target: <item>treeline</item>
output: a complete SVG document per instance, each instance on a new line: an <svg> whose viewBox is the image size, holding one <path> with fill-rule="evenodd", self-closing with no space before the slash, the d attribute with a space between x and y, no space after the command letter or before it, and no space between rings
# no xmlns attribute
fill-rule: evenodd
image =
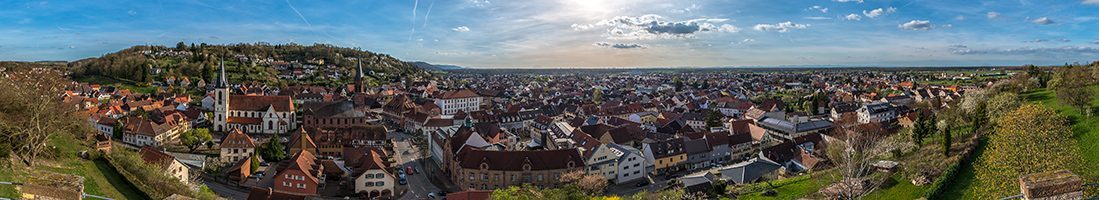
<svg viewBox="0 0 1099 200"><path fill-rule="evenodd" d="M387 55L370 52L355 48L340 47L324 44L316 44L308 46L297 44L271 44L265 43L220 45L184 43L180 42L175 47L157 46L136 46L95 58L79 60L68 64L76 78L95 76L102 76L120 80L128 80L140 83L157 81L169 76L180 78L189 77L193 83L200 79L210 81L216 74L217 66L220 61L225 61L228 72L234 74L231 81L247 82L256 81L267 83L277 82L278 73L267 60L306 63L312 61L322 61L324 65L331 64L335 65L339 71L352 72L356 63L352 58L361 58L365 68L394 77L422 75L427 73L420 68ZM158 75L155 70L161 70ZM292 65L293 68L301 65Z"/></svg>

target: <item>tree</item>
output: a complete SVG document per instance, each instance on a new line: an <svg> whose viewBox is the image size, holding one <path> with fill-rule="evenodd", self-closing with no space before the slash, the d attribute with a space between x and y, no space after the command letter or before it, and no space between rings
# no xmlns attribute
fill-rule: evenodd
<svg viewBox="0 0 1099 200"><path fill-rule="evenodd" d="M827 147L827 154L835 166L835 173L831 173L829 182L834 183L822 191L834 199L860 199L880 186L888 176L870 176L875 170L872 164L880 157L888 153L888 146L883 144L884 130L876 122L852 127L836 127L837 135L843 135L843 141L830 143Z"/></svg>
<svg viewBox="0 0 1099 200"><path fill-rule="evenodd" d="M8 147L0 148L4 151L0 155L16 155L25 165L30 166L34 165L40 156L48 155L51 149L48 142L51 135L69 133L85 133L88 128L85 121L78 118L75 114L76 106L62 102L61 95L69 83L63 76L61 72L50 69L37 68L33 69L18 69L0 73L0 135ZM64 135L70 137L73 135Z"/></svg>
<svg viewBox="0 0 1099 200"><path fill-rule="evenodd" d="M724 115L720 112L716 110L709 110L705 120L707 128L714 127L722 127L723 125L722 119L724 118ZM704 131L708 131L710 130L706 130Z"/></svg>
<svg viewBox="0 0 1099 200"><path fill-rule="evenodd" d="M116 139L123 139L124 125L121 121L117 121L113 127L112 133L112 137Z"/></svg>
<svg viewBox="0 0 1099 200"><path fill-rule="evenodd" d="M933 114L926 116L920 117L914 125L912 132L913 142L918 146L922 145L923 139L932 134L936 130L935 126L936 118Z"/></svg>
<svg viewBox="0 0 1099 200"><path fill-rule="evenodd" d="M970 113L970 120L973 126L974 134L986 125L988 120L987 104L984 102L980 102L974 111Z"/></svg>
<svg viewBox="0 0 1099 200"><path fill-rule="evenodd" d="M951 149L953 141L952 140L953 138L952 133L953 125L949 123L948 124L945 128L941 130L941 133L943 137L943 143L942 141L944 156L949 156L950 154Z"/></svg>
<svg viewBox="0 0 1099 200"><path fill-rule="evenodd" d="M196 150L201 146L207 142L212 141L212 137L208 129L204 128L200 128L198 129L193 129L189 131L183 132L180 136L180 140L182 145L186 146L190 152L194 152Z"/></svg>
<svg viewBox="0 0 1099 200"><path fill-rule="evenodd" d="M595 196L600 195L604 193L608 183L601 175L591 174L587 174L583 171L573 171L561 175L560 180L563 183L576 185L582 190L588 194Z"/></svg>
<svg viewBox="0 0 1099 200"><path fill-rule="evenodd" d="M253 174L257 171L260 166L260 161L258 156L254 154L251 156L250 157L250 173L248 174Z"/></svg>
<svg viewBox="0 0 1099 200"><path fill-rule="evenodd" d="M179 51L183 51L187 49L187 45L183 42L181 41L176 44L176 50Z"/></svg>
<svg viewBox="0 0 1099 200"><path fill-rule="evenodd" d="M269 141L262 146L259 151L260 155L263 159L263 160L271 162L285 160L288 156L284 146L280 140L279 134L277 134L270 138Z"/></svg>
<svg viewBox="0 0 1099 200"><path fill-rule="evenodd" d="M597 88L593 88L593 92L592 99L593 102L599 104L597 103L602 103L603 99L603 93L601 89Z"/></svg>
<svg viewBox="0 0 1099 200"><path fill-rule="evenodd" d="M1004 115L1018 108L1021 104L1019 97L1016 93L1008 92L1004 92L996 95L989 99L987 103L987 116L991 118L996 118Z"/></svg>
<svg viewBox="0 0 1099 200"><path fill-rule="evenodd" d="M1058 99L1062 102L1071 106L1079 110L1084 116L1089 117L1091 116L1090 102L1093 98L1092 91L1087 86L1090 82L1090 77L1082 67L1070 67L1061 70L1058 74L1060 80L1057 87L1054 88Z"/></svg>
<svg viewBox="0 0 1099 200"><path fill-rule="evenodd" d="M1041 105L1027 104L995 120L995 133L989 136L987 149L974 165L977 184L982 186L976 188L980 194L986 194L991 195L983 198L999 198L1016 194L1019 176L1031 173L1064 169L1079 170L1081 166L1079 149L1065 118L1052 109Z"/></svg>

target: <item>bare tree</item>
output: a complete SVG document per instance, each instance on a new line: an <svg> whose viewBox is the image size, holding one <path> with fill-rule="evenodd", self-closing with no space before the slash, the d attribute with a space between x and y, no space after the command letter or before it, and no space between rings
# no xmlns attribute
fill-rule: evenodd
<svg viewBox="0 0 1099 200"><path fill-rule="evenodd" d="M835 142L828 144L828 154L835 166L835 172L830 174L832 185L822 189L822 193L834 199L860 199L870 193L884 182L886 176L870 176L874 171L874 162L888 152L886 146L883 141L885 137L883 128L877 122L849 127L837 126L836 134L842 141Z"/></svg>
<svg viewBox="0 0 1099 200"><path fill-rule="evenodd" d="M75 118L76 105L63 103L62 100L65 89L69 82L56 70L40 68L16 70L1 73L3 76L0 80L0 134L10 143L13 155L17 156L28 166L33 165L38 158L49 148L48 141L51 134L60 134L84 130L79 128L82 123Z"/></svg>

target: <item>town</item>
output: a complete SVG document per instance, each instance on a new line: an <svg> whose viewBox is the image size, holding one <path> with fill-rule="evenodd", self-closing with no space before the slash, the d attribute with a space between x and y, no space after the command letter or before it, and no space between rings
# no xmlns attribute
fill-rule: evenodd
<svg viewBox="0 0 1099 200"><path fill-rule="evenodd" d="M855 197L892 198L901 193L927 198L942 198L962 168L974 169L975 152L998 146L995 134L1005 127L1034 130L1018 120L1034 119L1033 112L1052 112L1023 103L1026 91L1083 84L1099 66L957 68L949 70L912 68L818 69L802 70L772 69L676 70L547 73L542 71L499 73L427 70L427 75L387 78L371 69L379 69L379 60L352 58L341 61L351 72L338 71L332 60L274 61L240 54L217 60L212 79L178 77L155 67L147 90L119 84L64 81L66 73L44 68L4 69L10 88L23 88L20 78L53 77L63 84L57 100L94 130L80 156L106 163L141 192L137 198L320 199L506 199L538 194L538 199L583 199L616 196L644 199L793 198L847 199ZM1026 174L989 194L1042 195L1046 197L1083 198L1083 181L1094 174L1091 167L1063 168L1053 166ZM298 80L308 76L343 76L348 81L333 87L305 84L277 86L254 82L237 82L228 71L239 71L244 63L263 62L279 72L278 79ZM96 197L79 182L95 181L78 175L41 171L60 180L77 180L71 187L49 187L50 180L27 181L20 189L22 198L42 197L65 198ZM155 47L140 54L187 57L191 52ZM1077 148L1051 145L1045 148Z"/></svg>

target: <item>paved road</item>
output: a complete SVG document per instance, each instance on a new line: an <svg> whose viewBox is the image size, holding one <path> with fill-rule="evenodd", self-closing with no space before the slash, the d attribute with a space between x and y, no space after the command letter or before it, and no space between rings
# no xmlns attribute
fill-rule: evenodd
<svg viewBox="0 0 1099 200"><path fill-rule="evenodd" d="M394 150L396 152L397 163L401 170L408 166L412 166L416 172L415 174L407 176L407 182L408 192L399 199L428 199L428 193L441 191L438 187L431 183L428 177L423 172L421 154L420 149L410 143L411 136L401 133L393 134L393 138L396 140Z"/></svg>
<svg viewBox="0 0 1099 200"><path fill-rule="evenodd" d="M234 186L225 185L217 182L203 179L203 184L204 184L213 191L220 196L230 199L247 199L249 193L239 190Z"/></svg>

